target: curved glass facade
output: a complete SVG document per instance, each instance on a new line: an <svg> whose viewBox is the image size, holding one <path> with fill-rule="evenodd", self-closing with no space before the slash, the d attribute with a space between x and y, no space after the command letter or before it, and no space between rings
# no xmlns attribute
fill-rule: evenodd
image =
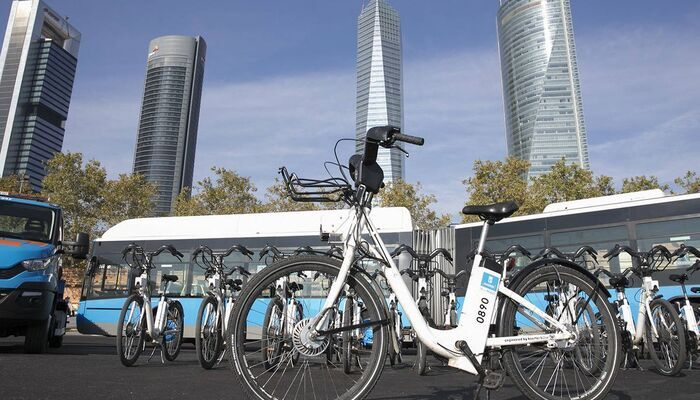
<svg viewBox="0 0 700 400"><path fill-rule="evenodd" d="M588 170L589 166L586 132L584 122L569 0L501 0L498 16L498 35L501 64L508 154L530 162L529 178L548 172L554 163L564 158L569 163L575 163Z"/></svg>
<svg viewBox="0 0 700 400"><path fill-rule="evenodd" d="M400 21L398 13L383 0L372 0L363 9L358 19L356 124L357 152L361 153L364 148L364 138L368 129L377 126L391 125L401 127L403 118L402 108L401 41ZM391 182L404 177L404 159L400 150L380 148L377 159L384 172L385 182Z"/></svg>
<svg viewBox="0 0 700 400"><path fill-rule="evenodd" d="M151 41L134 162L134 172L142 174L147 181L158 184L158 190L155 196L156 214L165 215L170 213L173 202L183 188L192 186L194 160L206 45L202 39L182 36L164 36Z"/></svg>

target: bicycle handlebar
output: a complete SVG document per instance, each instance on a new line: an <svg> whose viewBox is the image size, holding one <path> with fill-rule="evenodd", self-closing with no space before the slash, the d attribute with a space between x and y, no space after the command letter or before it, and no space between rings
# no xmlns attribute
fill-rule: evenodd
<svg viewBox="0 0 700 400"><path fill-rule="evenodd" d="M262 260L268 253L272 252L274 258L281 257L283 254L274 246L268 244L259 252L260 258L258 259Z"/></svg>
<svg viewBox="0 0 700 400"><path fill-rule="evenodd" d="M684 244L681 244L679 248L671 255L674 257L681 257L689 253L693 254L695 257L700 258L700 250L693 246L689 246Z"/></svg>
<svg viewBox="0 0 700 400"><path fill-rule="evenodd" d="M419 261L428 262L432 260L439 255L442 255L449 263L453 262L453 259L451 255L446 249L442 248L438 248L434 250L429 254L420 254L416 253L414 249L408 245L402 244L391 253L391 257L394 258L401 254L401 253L405 251L409 253L414 259L418 259Z"/></svg>

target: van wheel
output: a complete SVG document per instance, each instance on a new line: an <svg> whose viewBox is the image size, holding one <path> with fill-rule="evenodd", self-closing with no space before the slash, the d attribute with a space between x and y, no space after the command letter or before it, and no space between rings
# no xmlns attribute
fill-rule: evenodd
<svg viewBox="0 0 700 400"><path fill-rule="evenodd" d="M48 344L50 348L59 348L62 346L64 335L60 335L62 336L52 336L49 340Z"/></svg>
<svg viewBox="0 0 700 400"><path fill-rule="evenodd" d="M31 354L40 354L45 352L47 348L50 319L45 320L32 323L27 327L24 346L25 352Z"/></svg>

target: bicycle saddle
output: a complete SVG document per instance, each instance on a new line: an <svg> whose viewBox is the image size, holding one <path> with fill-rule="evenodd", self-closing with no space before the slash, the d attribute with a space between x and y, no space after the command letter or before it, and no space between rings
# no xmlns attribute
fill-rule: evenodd
<svg viewBox="0 0 700 400"><path fill-rule="evenodd" d="M680 284L681 284L687 280L688 278L689 277L685 274L671 274L669 277L669 279Z"/></svg>
<svg viewBox="0 0 700 400"><path fill-rule="evenodd" d="M295 282L291 282L290 284L289 282L288 288L291 292L295 292L303 290L304 286L303 284L299 284Z"/></svg>
<svg viewBox="0 0 700 400"><path fill-rule="evenodd" d="M176 282L178 281L178 276L174 275L164 274L160 277L163 281Z"/></svg>
<svg viewBox="0 0 700 400"><path fill-rule="evenodd" d="M486 205L468 205L463 208L462 213L466 215L477 215L481 219L496 222L511 215L519 209L518 205L512 201L502 202Z"/></svg>
<svg viewBox="0 0 700 400"><path fill-rule="evenodd" d="M627 277L620 275L615 275L617 276L610 277L609 280L610 285L614 287L626 287L629 285L629 281Z"/></svg>

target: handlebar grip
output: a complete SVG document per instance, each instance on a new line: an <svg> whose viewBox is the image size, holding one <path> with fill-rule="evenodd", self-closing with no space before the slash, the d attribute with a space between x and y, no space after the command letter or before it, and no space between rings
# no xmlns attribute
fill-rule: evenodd
<svg viewBox="0 0 700 400"><path fill-rule="evenodd" d="M396 133L392 136L395 141L399 141L407 143L416 145L421 146L424 144L424 138L419 137L415 136L407 135L399 133Z"/></svg>
<svg viewBox="0 0 700 400"><path fill-rule="evenodd" d="M438 254L442 254L445 259L450 262L454 261L451 255L446 249L442 248L438 248L433 251L433 254L431 258L432 258Z"/></svg>
<svg viewBox="0 0 700 400"><path fill-rule="evenodd" d="M619 245L617 243L615 246L603 255L603 258L608 259L608 258L612 258L618 255L621 251L621 249Z"/></svg>
<svg viewBox="0 0 700 400"><path fill-rule="evenodd" d="M413 258L417 258L417 254L415 252L410 246L403 244L402 244L392 252L390 256L394 258L401 254L403 251L407 251Z"/></svg>

